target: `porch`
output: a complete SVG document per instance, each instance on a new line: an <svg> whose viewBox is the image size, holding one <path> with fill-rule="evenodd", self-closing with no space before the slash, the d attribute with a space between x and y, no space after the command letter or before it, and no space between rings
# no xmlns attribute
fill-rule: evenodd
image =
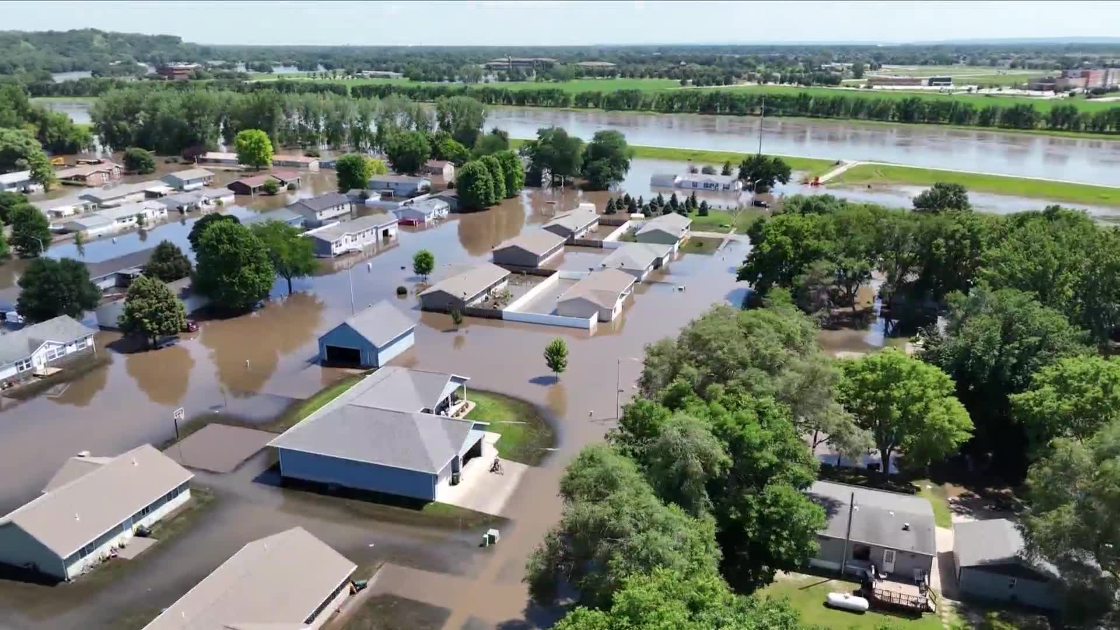
<svg viewBox="0 0 1120 630"><path fill-rule="evenodd" d="M916 583L908 583L887 579L871 578L869 587L865 586L873 606L884 608L891 608L907 612L921 614L927 612L937 612L936 594L924 582Z"/></svg>

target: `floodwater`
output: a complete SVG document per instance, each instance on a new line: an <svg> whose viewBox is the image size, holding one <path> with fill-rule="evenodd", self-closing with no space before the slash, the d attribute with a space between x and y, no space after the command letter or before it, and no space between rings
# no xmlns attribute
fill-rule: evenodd
<svg viewBox="0 0 1120 630"><path fill-rule="evenodd" d="M769 118L762 121L762 152L834 160L870 160L917 166L1068 180L1097 184L1120 185L1120 140L1082 139L997 131L807 119ZM491 107L485 126L502 128L515 138L532 138L541 127L558 126L588 141L597 130L615 129L624 133L630 144L744 152L757 151L760 122L759 118L686 114L656 114L532 108ZM90 122L88 101L44 101L44 106L67 113L77 122Z"/></svg>

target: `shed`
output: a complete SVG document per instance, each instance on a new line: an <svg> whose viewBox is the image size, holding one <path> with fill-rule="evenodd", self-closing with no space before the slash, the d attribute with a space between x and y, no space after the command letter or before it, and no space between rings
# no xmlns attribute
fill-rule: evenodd
<svg viewBox="0 0 1120 630"><path fill-rule="evenodd" d="M561 316L585 318L597 316L599 321L610 322L621 312L624 300L631 294L635 279L631 274L615 269L604 269L592 272L568 289L557 301L556 314Z"/></svg>
<svg viewBox="0 0 1120 630"><path fill-rule="evenodd" d="M1050 610L1062 609L1063 586L1057 568L1048 562L1031 558L1027 555L1024 541L1016 525L1006 518L954 524L954 547L953 552L959 590L963 596L992 601L1012 602Z"/></svg>
<svg viewBox="0 0 1120 630"><path fill-rule="evenodd" d="M648 243L626 243L612 252L602 261L601 266L606 269L618 269L631 275L639 282L643 281L651 271L660 268L668 262L673 253L673 246L664 244Z"/></svg>
<svg viewBox="0 0 1120 630"><path fill-rule="evenodd" d="M454 308L468 307L478 303L493 292L506 288L510 272L491 263L485 262L453 274L447 277L420 293L419 297L422 310L446 312Z"/></svg>
<svg viewBox="0 0 1120 630"><path fill-rule="evenodd" d="M541 230L522 234L496 247L492 253L493 262L500 265L505 265L536 268L563 252L566 241L565 237L549 231Z"/></svg>
<svg viewBox="0 0 1120 630"><path fill-rule="evenodd" d="M598 225L599 216L596 212L584 209L578 209L573 211L560 214L544 224L543 229L563 237L570 242L581 237Z"/></svg>
<svg viewBox="0 0 1120 630"><path fill-rule="evenodd" d="M415 323L386 300L382 300L349 318L320 337L318 341L320 362L326 364L342 364L363 367L380 367L412 346L414 342Z"/></svg>

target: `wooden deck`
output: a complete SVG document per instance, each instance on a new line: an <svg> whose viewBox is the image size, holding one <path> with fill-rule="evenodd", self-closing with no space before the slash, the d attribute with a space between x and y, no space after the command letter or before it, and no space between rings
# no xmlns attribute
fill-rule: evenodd
<svg viewBox="0 0 1120 630"><path fill-rule="evenodd" d="M915 584L888 580L875 579L872 584L871 598L874 604L921 614L925 612L936 612L936 598L928 588L924 589Z"/></svg>

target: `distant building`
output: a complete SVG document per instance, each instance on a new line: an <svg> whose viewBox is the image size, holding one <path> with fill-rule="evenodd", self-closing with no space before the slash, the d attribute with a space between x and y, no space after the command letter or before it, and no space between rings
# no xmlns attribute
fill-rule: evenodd
<svg viewBox="0 0 1120 630"><path fill-rule="evenodd" d="M177 63L158 66L155 72L160 76L169 80L188 80L196 72L202 69L202 65L195 63Z"/></svg>
<svg viewBox="0 0 1120 630"><path fill-rule="evenodd" d="M120 180L122 176L122 166L108 161L101 161L93 164L81 164L59 170L55 173L58 180L65 184L88 186L101 186L110 182Z"/></svg>
<svg viewBox="0 0 1120 630"><path fill-rule="evenodd" d="M447 217L450 211L450 207L446 200L434 198L428 198L403 204L391 211L398 217L401 224L408 225L425 225Z"/></svg>
<svg viewBox="0 0 1120 630"><path fill-rule="evenodd" d="M160 179L177 190L185 191L198 189L212 184L214 176L213 172L200 168L193 168L167 174Z"/></svg>
<svg viewBox="0 0 1120 630"><path fill-rule="evenodd" d="M505 289L508 285L508 279L510 272L489 262L484 262L464 270L462 269L441 280L419 294L420 305L423 310L447 312L455 308L462 308L476 305L488 297Z"/></svg>
<svg viewBox="0 0 1120 630"><path fill-rule="evenodd" d="M82 232L87 236L94 236L135 227L149 226L166 218L167 214L167 206L155 201L143 201L103 209L68 220L64 225L65 229L72 232Z"/></svg>
<svg viewBox="0 0 1120 630"><path fill-rule="evenodd" d="M543 229L563 237L570 243L576 239L580 239L589 232L597 228L600 216L592 210L578 209L573 211L560 214L544 224Z"/></svg>
<svg viewBox="0 0 1120 630"><path fill-rule="evenodd" d="M222 205L231 204L234 200L234 193L228 189L204 188L179 193L160 198L154 201L165 206L170 210L185 212L197 210L205 210Z"/></svg>
<svg viewBox="0 0 1120 630"><path fill-rule="evenodd" d="M299 174L291 171L275 171L271 173L266 173L252 177L242 178L229 183L227 187L235 193L241 195L256 195L263 191L265 183L270 180L275 180L282 189L293 183L298 188L301 184L301 178Z"/></svg>
<svg viewBox="0 0 1120 630"><path fill-rule="evenodd" d="M304 216L288 208L283 208L277 210L259 213L243 221L247 224L262 223L268 221L278 221L300 229L304 228Z"/></svg>
<svg viewBox="0 0 1120 630"><path fill-rule="evenodd" d="M224 152L210 151L202 154L197 157L198 163L202 163L219 165L236 167L240 165L237 154L232 152Z"/></svg>
<svg viewBox="0 0 1120 630"><path fill-rule="evenodd" d="M612 69L616 67L616 64L610 62L596 61L582 61L575 64L577 67L591 69Z"/></svg>
<svg viewBox="0 0 1120 630"><path fill-rule="evenodd" d="M718 191L742 191L743 184L741 180L731 175L710 175L699 173L690 173L676 177L674 187L689 190Z"/></svg>
<svg viewBox="0 0 1120 630"><path fill-rule="evenodd" d="M111 184L91 189L78 195L80 199L88 201L101 208L107 208L165 196L173 192L171 188L159 180L152 180L144 182Z"/></svg>
<svg viewBox="0 0 1120 630"><path fill-rule="evenodd" d="M624 301L632 292L635 279L631 274L615 269L603 269L592 272L571 287L559 297L556 307L556 314L561 316L587 318L594 316L601 322L612 322L621 311Z"/></svg>
<svg viewBox="0 0 1120 630"><path fill-rule="evenodd" d="M328 221L351 216L353 208L353 203L347 195L339 193L328 193L314 197L302 199L288 206L288 209L300 214L305 218L304 225L312 228L321 226Z"/></svg>
<svg viewBox="0 0 1120 630"><path fill-rule="evenodd" d="M0 335L0 385L30 378L36 372L56 364L68 357L85 352L92 352L94 348L93 330L67 316L63 315L43 322L26 326L19 330Z"/></svg>
<svg viewBox="0 0 1120 630"><path fill-rule="evenodd" d="M312 240L315 255L319 257L330 258L352 252L359 252L368 247L383 241L391 241L397 238L397 219L393 214L378 213L357 218L351 221L338 222L306 232L304 236Z"/></svg>
<svg viewBox="0 0 1120 630"><path fill-rule="evenodd" d="M925 85L925 80L920 77L880 75L876 75L867 77L868 84L875 86L921 86Z"/></svg>
<svg viewBox="0 0 1120 630"><path fill-rule="evenodd" d="M299 155L285 154L279 154L273 156L271 163L273 167L282 167L305 168L311 171L318 171L320 167L320 162L319 158Z"/></svg>
<svg viewBox="0 0 1120 630"><path fill-rule="evenodd" d="M428 175L441 177L444 182L451 182L455 180L455 176L456 170L454 164L446 160L429 160L425 165L423 172Z"/></svg>
<svg viewBox="0 0 1120 630"><path fill-rule="evenodd" d="M24 568L62 580L73 580L109 557L115 549L127 543L139 527L150 527L190 500L189 482L194 475L151 446L146 444L112 458L89 457L84 454L70 460L55 476L41 495L0 519L0 563Z"/></svg>
<svg viewBox="0 0 1120 630"><path fill-rule="evenodd" d="M491 70L511 70L515 68L522 69L541 69L550 68L558 63L556 59L539 57L507 57L503 58L497 58L490 61L485 64L486 69Z"/></svg>
<svg viewBox="0 0 1120 630"><path fill-rule="evenodd" d="M380 368L413 345L416 323L403 314L387 300L382 300L347 319L320 337L318 341L320 362L324 364L354 366L365 368Z"/></svg>
<svg viewBox="0 0 1120 630"><path fill-rule="evenodd" d="M91 210L96 206L93 202L82 199L76 196L69 196L56 199L35 201L31 203L50 219L56 219L70 216L76 214L80 214Z"/></svg>
<svg viewBox="0 0 1120 630"><path fill-rule="evenodd" d="M374 70L359 71L360 75L369 78L398 79L402 79L404 75L398 72Z"/></svg>
<svg viewBox="0 0 1120 630"><path fill-rule="evenodd" d="M491 254L494 264L519 267L536 268L563 253L566 238L550 231L537 231L524 233L496 247Z"/></svg>
<svg viewBox="0 0 1120 630"><path fill-rule="evenodd" d="M368 184L368 188L382 192L387 192L394 197L410 197L431 191L431 180L427 177L412 176L391 174L384 174L371 177Z"/></svg>
<svg viewBox="0 0 1120 630"><path fill-rule="evenodd" d="M11 192L28 193L42 191L42 185L35 182L31 179L31 172L27 170L9 173L0 174L0 192Z"/></svg>

